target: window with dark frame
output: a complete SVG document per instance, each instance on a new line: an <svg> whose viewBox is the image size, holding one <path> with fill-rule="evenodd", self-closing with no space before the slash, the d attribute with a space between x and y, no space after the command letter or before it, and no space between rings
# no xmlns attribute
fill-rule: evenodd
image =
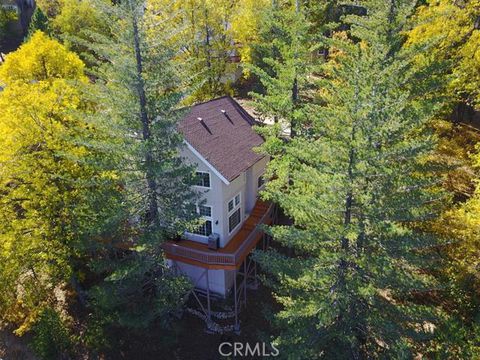
<svg viewBox="0 0 480 360"><path fill-rule="evenodd" d="M233 197L228 203L227 207L228 209L229 229L229 233L230 233L240 224L241 220L241 193L239 193Z"/></svg>
<svg viewBox="0 0 480 360"><path fill-rule="evenodd" d="M260 189L265 183L264 177L262 176L261 175L258 179L257 187Z"/></svg>
<svg viewBox="0 0 480 360"><path fill-rule="evenodd" d="M208 236L213 233L212 232L212 218L211 220L212 212L212 206L200 205L198 207L198 214L205 218L205 222L197 228L191 233L203 236Z"/></svg>
<svg viewBox="0 0 480 360"><path fill-rule="evenodd" d="M212 232L212 221L210 220L206 220L205 223L204 223L193 231L194 234L205 236L209 236Z"/></svg>
<svg viewBox="0 0 480 360"><path fill-rule="evenodd" d="M209 188L210 188L210 174L207 172L196 171L196 181L195 185L198 186Z"/></svg>
<svg viewBox="0 0 480 360"><path fill-rule="evenodd" d="M199 214L202 216L211 217L212 215L212 208L209 206L200 205L199 208Z"/></svg>
<svg viewBox="0 0 480 360"><path fill-rule="evenodd" d="M239 207L237 210L232 213L229 217L229 232L232 232L239 224L241 220L241 210Z"/></svg>

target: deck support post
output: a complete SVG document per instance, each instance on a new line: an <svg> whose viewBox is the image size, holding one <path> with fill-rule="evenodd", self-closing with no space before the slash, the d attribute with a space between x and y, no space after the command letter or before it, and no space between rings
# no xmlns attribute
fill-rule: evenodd
<svg viewBox="0 0 480 360"><path fill-rule="evenodd" d="M257 265L256 261L252 260L254 264L253 263L254 271L254 287L256 291L258 288L257 270Z"/></svg>
<svg viewBox="0 0 480 360"><path fill-rule="evenodd" d="M247 295L247 279L248 275L247 270L247 258L249 257L246 257L243 264L244 265L243 268L244 268L243 273L244 277L243 282L244 302L245 307L246 309Z"/></svg>
<svg viewBox="0 0 480 360"><path fill-rule="evenodd" d="M237 332L239 332L240 328L238 320L238 308L237 289L237 278L236 280L237 275L237 271L235 270L233 270L234 274L234 293L233 291L234 297L234 307L235 319L234 330Z"/></svg>
<svg viewBox="0 0 480 360"><path fill-rule="evenodd" d="M209 321L211 321L211 304L210 297L209 278L209 270L207 267L206 272L206 282L207 300L207 312L208 312L207 316Z"/></svg>

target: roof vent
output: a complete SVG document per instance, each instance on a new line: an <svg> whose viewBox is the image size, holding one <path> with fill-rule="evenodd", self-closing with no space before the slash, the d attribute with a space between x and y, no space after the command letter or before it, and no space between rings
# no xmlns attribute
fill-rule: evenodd
<svg viewBox="0 0 480 360"><path fill-rule="evenodd" d="M232 125L234 124L232 120L226 111L226 110L223 109L219 111L221 111L221 112L228 120Z"/></svg>
<svg viewBox="0 0 480 360"><path fill-rule="evenodd" d="M212 133L201 117L197 117L197 119L200 123L208 132L209 133L212 135Z"/></svg>

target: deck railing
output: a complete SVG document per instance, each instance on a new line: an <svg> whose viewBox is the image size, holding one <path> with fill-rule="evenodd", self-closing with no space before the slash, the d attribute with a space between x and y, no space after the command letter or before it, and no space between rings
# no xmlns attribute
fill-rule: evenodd
<svg viewBox="0 0 480 360"><path fill-rule="evenodd" d="M164 244L163 247L167 254L181 257L186 259L200 262L211 265L225 265L234 266L240 262L242 255L245 251L247 249L253 246L258 234L264 231L260 227L260 225L265 224L268 218L272 216L273 210L273 204L270 204L267 210L259 220L255 227L241 244L234 253L224 253L216 252L213 250L202 250L185 247L180 244L182 243L175 243L169 242Z"/></svg>

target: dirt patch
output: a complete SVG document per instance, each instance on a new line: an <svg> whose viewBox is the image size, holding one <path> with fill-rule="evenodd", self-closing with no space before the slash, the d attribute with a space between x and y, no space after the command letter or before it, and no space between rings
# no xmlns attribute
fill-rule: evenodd
<svg viewBox="0 0 480 360"><path fill-rule="evenodd" d="M12 333L12 329L8 328L0 330L0 359L5 360L37 360L37 359L29 348L27 344L29 339L25 338L20 338L16 336Z"/></svg>
<svg viewBox="0 0 480 360"><path fill-rule="evenodd" d="M241 329L240 334L231 333L225 334L208 334L205 322L185 311L183 317L175 323L170 331L152 328L148 333L137 338L133 337L123 340L120 346L105 355L105 359L139 359L143 360L154 359L201 360L213 360L228 359L228 357L222 357L218 350L220 344L224 342L235 342L248 343L254 346L258 342L264 342L269 343L269 339L273 334L269 323L264 315L264 304L270 304L274 302L268 289L261 285L257 290L248 290L247 307L240 312ZM166 338L169 338L170 346L161 345L166 343ZM242 359L252 359L252 357L242 357Z"/></svg>

